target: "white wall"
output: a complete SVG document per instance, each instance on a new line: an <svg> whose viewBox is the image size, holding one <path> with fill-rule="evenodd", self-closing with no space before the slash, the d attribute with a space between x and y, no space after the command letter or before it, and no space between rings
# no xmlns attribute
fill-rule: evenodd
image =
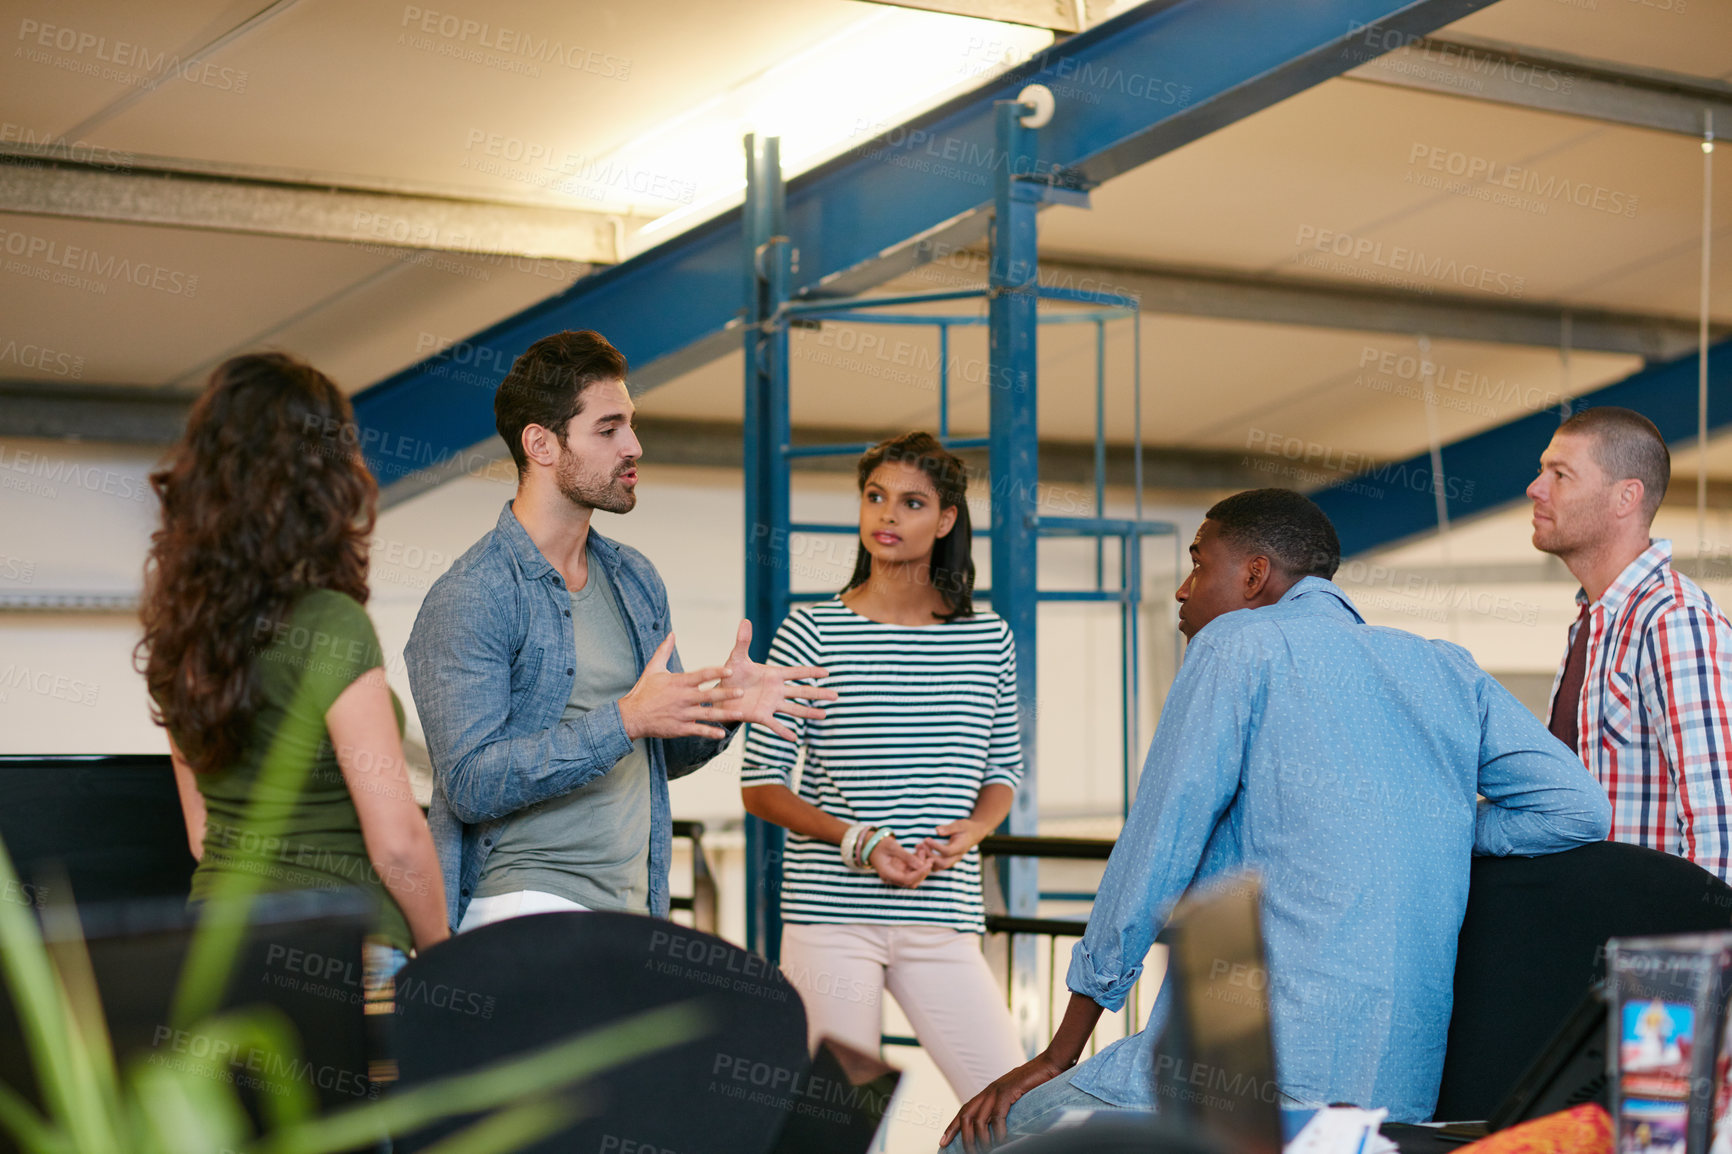
<svg viewBox="0 0 1732 1154"><path fill-rule="evenodd" d="M0 600L49 593L135 597L157 505L146 480L154 459L151 453L45 441L0 440ZM0 752L124 752L165 748L148 719L141 678L133 671L130 652L139 635L134 612L71 613L0 611Z"/></svg>

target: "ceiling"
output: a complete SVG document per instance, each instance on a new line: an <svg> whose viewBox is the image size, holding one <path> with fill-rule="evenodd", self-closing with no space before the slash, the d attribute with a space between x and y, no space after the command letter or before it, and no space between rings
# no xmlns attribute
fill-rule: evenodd
<svg viewBox="0 0 1732 1154"><path fill-rule="evenodd" d="M622 252L643 248L726 206L737 181L740 130L786 121L794 170L833 152L870 126L935 103L1051 39L1042 32L846 0L579 4L516 0L463 11L331 1L8 3L0 6L30 52L0 73L0 142L67 137L113 153L337 183L584 207L616 218ZM1052 208L1041 217L1042 258L1127 270L1184 266L1309 285L1343 285L1498 306L1539 303L1694 319L1697 306L1704 156L1693 139L1344 78L1322 84L1100 187L1090 209ZM0 379L192 390L221 358L257 346L289 348L355 391L565 287L591 270L587 264L22 215L0 211ZM1419 365L1420 335L1145 313L1140 320L1142 435L1152 445L1256 451L1274 436L1390 459L1471 433L1630 374L1640 357L1438 338L1428 344L1438 381L1428 405ZM1445 30L1620 65L1725 81L1732 3L1505 0ZM831 326L794 334L796 425L886 429L936 421L936 335L929 329ZM1052 439L1089 439L1096 421L1094 326L1056 325L1041 333L1041 430ZM645 414L739 420L741 364L736 354L641 395ZM951 419L959 432L985 428L984 330L952 332ZM1104 325L1106 428L1125 443L1133 431L1132 321ZM1711 314L1732 323L1732 193L1715 205ZM921 270L892 289L980 283L979 262L953 261ZM1481 182L1451 188L1450 168L1470 163L1518 176L1512 196ZM194 62L160 84L139 63L177 52ZM1714 442L1710 470L1732 479L1732 449ZM74 249L97 255L70 275L54 261ZM852 45L867 62L862 76L836 67Z"/></svg>

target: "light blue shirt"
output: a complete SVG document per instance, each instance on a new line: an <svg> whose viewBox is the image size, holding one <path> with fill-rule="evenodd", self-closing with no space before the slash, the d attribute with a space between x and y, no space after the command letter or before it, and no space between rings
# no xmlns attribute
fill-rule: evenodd
<svg viewBox="0 0 1732 1154"><path fill-rule="evenodd" d="M1468 896L1471 855L1545 854L1607 837L1611 816L1605 795L1577 758L1458 646L1366 624L1340 588L1309 576L1272 606L1223 614L1194 636L1163 710L1130 814L1108 864L1084 937L1075 948L1066 983L1071 989L1116 1011L1135 985L1155 934L1189 885L1219 875L1254 869L1262 876L1270 1003L1280 1088L1301 1102L1348 1102L1389 1109L1391 1120L1425 1121L1435 1107L1451 1010L1457 937ZM1122 1107L1157 1109L1150 1070L1170 999L1164 987L1144 1030L1108 1048L1076 1069L1073 1086Z"/></svg>

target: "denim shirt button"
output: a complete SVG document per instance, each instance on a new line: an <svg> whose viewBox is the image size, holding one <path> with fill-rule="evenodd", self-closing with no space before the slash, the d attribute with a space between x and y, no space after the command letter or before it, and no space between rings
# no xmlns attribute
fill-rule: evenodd
<svg viewBox="0 0 1732 1154"><path fill-rule="evenodd" d="M491 848L493 844L493 840L489 837L482 840L482 844L484 848Z"/></svg>
<svg viewBox="0 0 1732 1154"><path fill-rule="evenodd" d="M574 675L574 667L568 667L566 671L566 675Z"/></svg>
<svg viewBox="0 0 1732 1154"><path fill-rule="evenodd" d="M568 618L571 616L570 610L567 609L563 611L564 616Z"/></svg>
<svg viewBox="0 0 1732 1154"><path fill-rule="evenodd" d="M460 887L460 895L467 898L470 894L470 887Z"/></svg>

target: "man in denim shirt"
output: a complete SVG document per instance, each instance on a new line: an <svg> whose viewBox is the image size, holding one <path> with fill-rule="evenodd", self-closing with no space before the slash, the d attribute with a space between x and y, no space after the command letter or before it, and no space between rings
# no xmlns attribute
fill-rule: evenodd
<svg viewBox="0 0 1732 1154"><path fill-rule="evenodd" d="M749 659L750 624L743 622L724 666L683 673L671 631L665 586L647 558L591 529L595 509L623 514L634 508L639 457L624 357L598 333L563 332L537 341L517 360L495 396L496 425L518 465L519 487L493 530L462 556L428 591L405 653L436 779L430 819L454 929L464 930L506 917L553 910L614 910L667 916L671 829L667 781L698 768L720 752L741 720L788 734L774 714L819 718L822 711L794 700L834 700L835 691L790 685L796 679L825 677L823 669L766 667Z"/></svg>
<svg viewBox="0 0 1732 1154"><path fill-rule="evenodd" d="M1119 1009L1138 980L1149 948L1181 894L1195 882L1250 869L1260 873L1278 1087L1292 1103L1354 1102L1411 1123L1429 1118L1435 1103L1451 1009L1456 940L1466 905L1471 855L1542 855L1606 837L1611 813L1604 794L1568 749L1457 646L1367 625L1331 578L1340 560L1336 534L1319 507L1298 494L1267 488L1239 494L1211 508L1190 549L1194 568L1176 593L1189 648L1162 712L1131 811L1116 843L1066 979L1073 996L1049 1047L965 1104L943 1138L975 1151L1008 1129L1012 1135L1044 1130L1065 1110L1158 1109L1161 1096L1190 1088L1156 1081L1155 1047L1167 1019L1171 991L1164 985L1144 1029L1077 1064L1103 1009Z"/></svg>

